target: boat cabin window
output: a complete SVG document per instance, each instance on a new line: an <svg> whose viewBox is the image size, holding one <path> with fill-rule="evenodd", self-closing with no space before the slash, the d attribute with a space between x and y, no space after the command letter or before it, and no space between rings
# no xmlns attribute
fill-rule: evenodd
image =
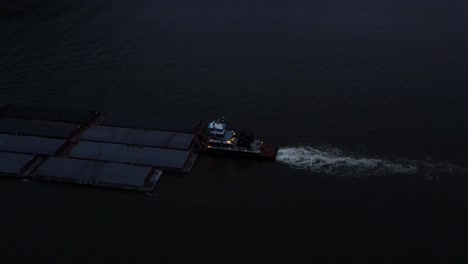
<svg viewBox="0 0 468 264"><path fill-rule="evenodd" d="M215 134L224 134L224 130L220 129L212 129L211 128L210 133Z"/></svg>

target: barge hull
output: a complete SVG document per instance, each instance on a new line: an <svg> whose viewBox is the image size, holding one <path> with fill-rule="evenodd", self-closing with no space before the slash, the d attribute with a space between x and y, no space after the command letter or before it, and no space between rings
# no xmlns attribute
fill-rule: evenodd
<svg viewBox="0 0 468 264"><path fill-rule="evenodd" d="M263 152L251 152L239 151L223 149L209 148L203 149L203 153L220 156L234 157L245 158L261 160L274 161L276 156L277 149L275 146L274 149L267 153Z"/></svg>

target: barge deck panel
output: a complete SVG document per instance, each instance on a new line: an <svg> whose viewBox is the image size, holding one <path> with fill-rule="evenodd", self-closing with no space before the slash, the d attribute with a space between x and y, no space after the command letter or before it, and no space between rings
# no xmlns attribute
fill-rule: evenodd
<svg viewBox="0 0 468 264"><path fill-rule="evenodd" d="M34 157L34 155L20 154L16 153L12 153L0 152L0 175L5 176L13 176L18 175L28 162L30 162Z"/></svg>
<svg viewBox="0 0 468 264"><path fill-rule="evenodd" d="M154 116L140 116L137 118L134 117L136 116L120 114L112 113L107 116L104 119L101 123L102 125L122 127L153 130L167 131L187 133L195 133L198 128L202 123L200 120L167 118Z"/></svg>
<svg viewBox="0 0 468 264"><path fill-rule="evenodd" d="M14 105L12 106L7 106L0 114L0 116L7 117L17 118L34 119L52 121L58 121L76 123L83 123L88 121L95 112L93 111L81 111L69 109L60 109L60 112L56 109L42 107L28 106Z"/></svg>
<svg viewBox="0 0 468 264"><path fill-rule="evenodd" d="M57 139L46 138L31 136L19 136L3 134L0 134L0 151L7 151L24 153L37 154L50 155L54 155L57 150L65 143L65 140Z"/></svg>
<svg viewBox="0 0 468 264"><path fill-rule="evenodd" d="M49 180L101 186L129 189L149 191L153 190L162 172L158 170L154 170L149 166L140 166L121 164L110 162L94 161L51 157L43 164L39 168L34 178Z"/></svg>
<svg viewBox="0 0 468 264"><path fill-rule="evenodd" d="M61 122L57 122L34 120L20 119L8 118L4 118L0 117L0 132L3 133L16 134L27 135L40 136L60 138L67 138L78 128L78 124Z"/></svg>
<svg viewBox="0 0 468 264"><path fill-rule="evenodd" d="M133 164L146 165L154 166L161 169L176 171L186 171L194 165L186 162L192 157L192 150L182 150L168 149L149 147L138 147L119 144L84 141L80 141L70 152L70 157L94 160L111 161Z"/></svg>
<svg viewBox="0 0 468 264"><path fill-rule="evenodd" d="M189 149L191 146L194 139L194 134L162 131L156 131L137 129L115 127L101 126L92 126L80 137L84 140L114 143L119 143L137 145L155 147L178 149Z"/></svg>

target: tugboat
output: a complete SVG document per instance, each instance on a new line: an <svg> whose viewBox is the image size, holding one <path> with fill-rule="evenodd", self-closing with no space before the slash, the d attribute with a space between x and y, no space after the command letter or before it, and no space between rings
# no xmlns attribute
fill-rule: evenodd
<svg viewBox="0 0 468 264"><path fill-rule="evenodd" d="M205 134L205 144L204 151L212 153L233 155L236 156L242 156L270 160L274 160L277 152L277 147L272 145L265 144L259 139L255 139L253 134L241 132L238 134L234 131L228 130L224 118L208 123Z"/></svg>

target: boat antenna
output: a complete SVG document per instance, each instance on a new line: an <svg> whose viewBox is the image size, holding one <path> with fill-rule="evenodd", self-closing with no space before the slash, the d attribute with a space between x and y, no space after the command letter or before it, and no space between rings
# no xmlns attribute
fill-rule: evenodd
<svg viewBox="0 0 468 264"><path fill-rule="evenodd" d="M218 122L225 123L225 118L223 115L222 117L218 119Z"/></svg>

